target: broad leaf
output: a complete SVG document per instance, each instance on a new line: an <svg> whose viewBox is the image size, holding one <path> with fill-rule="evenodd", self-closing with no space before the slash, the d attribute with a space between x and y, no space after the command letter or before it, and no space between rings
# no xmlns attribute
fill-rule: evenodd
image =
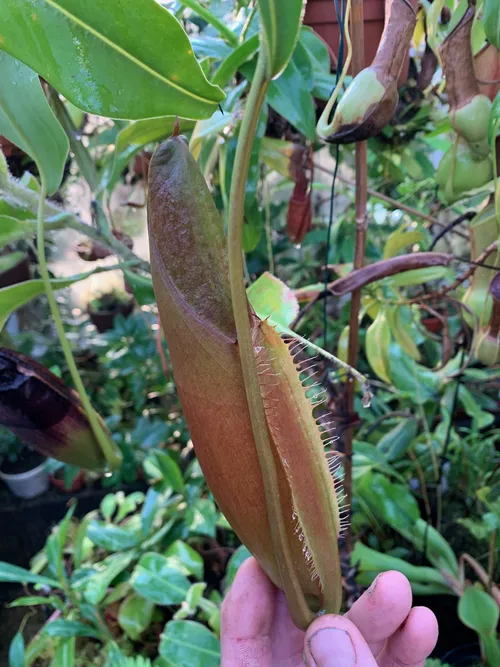
<svg viewBox="0 0 500 667"><path fill-rule="evenodd" d="M283 72L290 60L295 48L299 33L305 8L305 0L260 0L259 7L265 45L268 55L269 75L273 79Z"/></svg>
<svg viewBox="0 0 500 667"><path fill-rule="evenodd" d="M151 553L146 553L140 559L134 570L131 579L131 584L133 588L140 596L160 605L182 604L190 585L189 580L165 557L159 554Z"/></svg>
<svg viewBox="0 0 500 667"><path fill-rule="evenodd" d="M0 51L0 78L2 82L0 93L0 132L36 161L49 195L60 186L69 145L67 136L52 112L42 90L39 79L34 71L6 53ZM3 17L6 2L0 6L0 19L3 25L0 44L4 49L9 30Z"/></svg>
<svg viewBox="0 0 500 667"><path fill-rule="evenodd" d="M292 59L283 73L276 81L272 81L269 87L266 99L272 107L306 137L312 141L316 139L316 116L313 98L299 69L294 59Z"/></svg>
<svg viewBox="0 0 500 667"><path fill-rule="evenodd" d="M199 498L189 504L185 512L185 518L186 524L191 532L208 536L214 538L216 529L217 518L217 511L213 501L205 498Z"/></svg>
<svg viewBox="0 0 500 667"><path fill-rule="evenodd" d="M140 541L140 536L134 532L121 527L110 524L106 524L96 521L92 521L89 525L87 531L87 537L99 546L109 551L117 551L132 548L138 545Z"/></svg>
<svg viewBox="0 0 500 667"><path fill-rule="evenodd" d="M184 483L182 478L182 474L179 467L167 451L155 450L145 463L145 467L148 473L154 476L158 475L161 476L164 486L182 494L184 491Z"/></svg>
<svg viewBox="0 0 500 667"><path fill-rule="evenodd" d="M201 624L191 621L171 621L166 625L162 635L159 650L160 655L167 659L169 664L175 665L175 667L217 667L220 663L220 643L216 636Z"/></svg>
<svg viewBox="0 0 500 667"><path fill-rule="evenodd" d="M84 597L86 601L93 605L99 604L104 598L108 588L115 578L129 566L136 555L132 552L120 553L111 555L98 563L98 569L86 586L84 590Z"/></svg>
<svg viewBox="0 0 500 667"><path fill-rule="evenodd" d="M181 540L177 540L171 544L165 553L168 558L178 561L179 565L179 569L184 569L186 576L194 576L198 579L203 579L204 567L203 559L199 553L185 542Z"/></svg>
<svg viewBox="0 0 500 667"><path fill-rule="evenodd" d="M381 438L377 444L378 451L384 454L389 462L392 462L402 458L410 446L418 431L418 425L416 419L404 418L399 424L389 431Z"/></svg>
<svg viewBox="0 0 500 667"><path fill-rule="evenodd" d="M482 637L496 631L499 618L499 609L493 598L484 591L473 586L468 586L465 590L460 600L458 608L458 613L461 621L467 626L473 629Z"/></svg>
<svg viewBox="0 0 500 667"><path fill-rule="evenodd" d="M408 229L407 225L403 225L389 235L385 244L384 249L383 258L386 259L398 255L400 251L409 246L417 243L421 243L425 238L423 231Z"/></svg>
<svg viewBox="0 0 500 667"><path fill-rule="evenodd" d="M77 0L41 0L34 5L31 0L4 0L0 6L0 22L2 26L2 48L34 69L76 106L90 113L116 118L137 119L173 115L196 119L208 117L224 97L222 91L208 82L195 58L188 37L175 17L154 0L88 3Z"/></svg>
<svg viewBox="0 0 500 667"><path fill-rule="evenodd" d="M137 595L131 595L124 600L120 606L118 617L118 622L121 627L129 638L135 641L138 640L142 632L148 627L151 622L155 605L151 602Z"/></svg>
<svg viewBox="0 0 500 667"><path fill-rule="evenodd" d="M287 329L299 313L299 304L292 290L283 282L268 272L265 272L253 283L248 287L247 292L248 299L260 319L269 319L270 324L275 325L279 331L281 327Z"/></svg>

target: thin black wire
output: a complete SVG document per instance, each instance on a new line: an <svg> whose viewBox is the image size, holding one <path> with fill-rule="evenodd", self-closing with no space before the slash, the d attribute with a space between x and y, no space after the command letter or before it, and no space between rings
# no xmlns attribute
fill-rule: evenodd
<svg viewBox="0 0 500 667"><path fill-rule="evenodd" d="M329 271L328 266L331 247L331 235L333 224L333 214L336 182L340 153L340 145L337 143L335 158L336 162L332 182L330 197L330 206L325 255L324 285L327 292L329 281ZM334 90L338 84L343 66L345 43L345 18L347 3L341 0L341 7L338 0L334 0L335 9L340 32L340 37L337 64L336 78ZM326 350L327 344L328 320L328 300L325 298L323 302L323 316L324 346ZM337 103L335 103L332 113L335 113Z"/></svg>

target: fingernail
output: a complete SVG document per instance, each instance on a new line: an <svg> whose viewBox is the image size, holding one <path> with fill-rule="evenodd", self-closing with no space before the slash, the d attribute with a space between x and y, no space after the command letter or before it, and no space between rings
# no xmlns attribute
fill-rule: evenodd
<svg viewBox="0 0 500 667"><path fill-rule="evenodd" d="M356 657L354 648L349 633L338 628L326 628L317 631L309 640L309 649L314 662L310 667L350 667L356 664Z"/></svg>
<svg viewBox="0 0 500 667"><path fill-rule="evenodd" d="M374 592L380 577L382 576L379 574L372 583L370 587L367 589L366 594L371 596Z"/></svg>

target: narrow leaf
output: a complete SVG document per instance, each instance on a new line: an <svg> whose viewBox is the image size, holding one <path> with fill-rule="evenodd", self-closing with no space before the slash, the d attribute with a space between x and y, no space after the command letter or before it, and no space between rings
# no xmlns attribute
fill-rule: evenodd
<svg viewBox="0 0 500 667"><path fill-rule="evenodd" d="M389 358L389 350L391 339L391 332L384 312L380 311L375 319L368 328L366 334L365 348L367 357L371 367L378 377L391 385Z"/></svg>
<svg viewBox="0 0 500 667"><path fill-rule="evenodd" d="M50 664L50 667L74 667L75 663L76 653L75 649L76 647L76 637L71 637L58 643L54 652L54 656Z"/></svg>
<svg viewBox="0 0 500 667"><path fill-rule="evenodd" d="M280 75L289 62L295 48L298 38L306 3L305 0L260 0L259 5L260 14L264 37L265 47L268 53L269 77L274 78Z"/></svg>
<svg viewBox="0 0 500 667"><path fill-rule="evenodd" d="M51 637L71 638L72 637L88 637L97 639L101 639L101 635L97 630L86 624L76 621L61 619L57 619L46 624L41 632Z"/></svg>
<svg viewBox="0 0 500 667"><path fill-rule="evenodd" d="M59 588L59 582L55 579L32 573L25 569L9 563L4 562L0 562L0 582L29 584L43 584L53 588Z"/></svg>
<svg viewBox="0 0 500 667"><path fill-rule="evenodd" d="M22 634L19 630L13 638L10 644L9 649L9 667L25 667L25 646L24 639Z"/></svg>

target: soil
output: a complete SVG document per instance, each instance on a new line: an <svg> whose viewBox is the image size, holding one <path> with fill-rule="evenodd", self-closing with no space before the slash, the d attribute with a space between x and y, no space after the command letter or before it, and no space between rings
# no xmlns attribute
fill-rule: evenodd
<svg viewBox="0 0 500 667"><path fill-rule="evenodd" d="M3 473L11 475L24 473L37 467L44 462L45 457L34 450L27 447L25 447L21 452L17 460L13 462L7 460L2 462L0 468Z"/></svg>

